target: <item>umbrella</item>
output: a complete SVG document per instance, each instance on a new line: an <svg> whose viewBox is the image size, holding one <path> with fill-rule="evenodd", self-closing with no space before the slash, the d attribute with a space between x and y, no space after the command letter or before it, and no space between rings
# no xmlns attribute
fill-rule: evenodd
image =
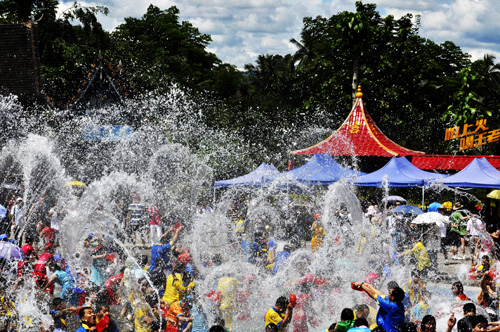
<svg viewBox="0 0 500 332"><path fill-rule="evenodd" d="M496 199L500 199L500 190L494 190L487 194L488 199L489 198Z"/></svg>
<svg viewBox="0 0 500 332"><path fill-rule="evenodd" d="M447 202L442 203L442 207L446 208L447 210L451 210L452 206L453 208L453 203L449 201L445 201Z"/></svg>
<svg viewBox="0 0 500 332"><path fill-rule="evenodd" d="M393 203L398 202L405 203L407 202L406 199L403 198L399 196L389 196L383 199L384 203L386 201L389 203Z"/></svg>
<svg viewBox="0 0 500 332"><path fill-rule="evenodd" d="M418 224L422 225L429 224L437 224L442 223L445 221L445 217L441 214L437 212L429 212L418 215L411 223L414 224Z"/></svg>
<svg viewBox="0 0 500 332"><path fill-rule="evenodd" d="M83 182L79 181L72 181L67 183L64 185L67 187L88 187Z"/></svg>
<svg viewBox="0 0 500 332"><path fill-rule="evenodd" d="M428 210L426 211L431 212L438 212L438 208L439 209L444 207L438 202L434 202L432 203L428 206Z"/></svg>
<svg viewBox="0 0 500 332"><path fill-rule="evenodd" d="M0 258L3 258L7 260L20 260L24 259L25 256L21 249L16 245L9 242L0 242Z"/></svg>
<svg viewBox="0 0 500 332"><path fill-rule="evenodd" d="M391 210L393 211L392 212L398 213L402 213L409 214L419 215L424 213L419 207L410 205L400 205Z"/></svg>

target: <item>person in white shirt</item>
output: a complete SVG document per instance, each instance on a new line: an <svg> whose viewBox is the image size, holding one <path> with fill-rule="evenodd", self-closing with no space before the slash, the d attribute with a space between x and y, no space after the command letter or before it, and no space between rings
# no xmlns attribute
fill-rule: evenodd
<svg viewBox="0 0 500 332"><path fill-rule="evenodd" d="M478 252L480 247L481 233L485 231L485 226L482 220L475 215L474 215L468 220L466 228L467 233L466 233L469 238L469 246L471 253L474 257L478 256Z"/></svg>
<svg viewBox="0 0 500 332"><path fill-rule="evenodd" d="M441 244L441 252L443 253L445 260L445 265L449 265L447 249L446 248L446 243L447 229L447 225L450 221L449 216L446 216L446 208L442 207L438 209L438 212L444 216L444 222L439 222L435 224L440 228Z"/></svg>

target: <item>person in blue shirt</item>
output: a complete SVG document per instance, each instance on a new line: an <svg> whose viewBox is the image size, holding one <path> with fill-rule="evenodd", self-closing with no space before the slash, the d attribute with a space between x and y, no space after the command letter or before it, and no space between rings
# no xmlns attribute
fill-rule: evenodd
<svg viewBox="0 0 500 332"><path fill-rule="evenodd" d="M163 241L166 240L168 234L173 231L173 226L162 235L159 241L152 246L151 263L149 270L151 273L156 267L156 262L157 258L162 258L167 267L169 259L168 254L172 246L174 246L178 239L181 231L183 228L181 225L175 232L173 237L171 241L163 245Z"/></svg>
<svg viewBox="0 0 500 332"><path fill-rule="evenodd" d="M288 258L289 258L290 254L290 247L289 245L285 245L283 251L278 252L276 256L276 261L272 271L272 275L275 275Z"/></svg>
<svg viewBox="0 0 500 332"><path fill-rule="evenodd" d="M54 309L49 312L52 317L53 317L54 323L54 332L65 332L66 327L67 325L66 321L66 317L68 312L73 312L77 310L78 309L74 307L64 308L64 303L63 299L59 298L54 298L53 303L52 301L53 308Z"/></svg>
<svg viewBox="0 0 500 332"><path fill-rule="evenodd" d="M62 289L60 297L66 302L67 302L74 306L78 306L78 294L74 290L74 281L69 274L67 274L57 263L53 262L49 265L49 269L53 272L49 280L43 288L45 289L51 287L54 283L58 283Z"/></svg>
<svg viewBox="0 0 500 332"><path fill-rule="evenodd" d="M377 324L383 328L387 332L398 332L404 323L405 315L405 310L402 302L405 296L404 292L400 287L396 287L390 290L388 296L384 295L381 291L368 284L361 282L353 282L353 288L364 291L372 298L376 300L380 307L377 313Z"/></svg>
<svg viewBox="0 0 500 332"><path fill-rule="evenodd" d="M418 303L412 303L412 302L408 294L405 291L404 296L404 298L402 302L403 305L405 310L405 323L410 321L411 317L411 310L413 306L417 304ZM397 287L399 287L398 283L395 281L389 281L387 285L388 292L389 291Z"/></svg>

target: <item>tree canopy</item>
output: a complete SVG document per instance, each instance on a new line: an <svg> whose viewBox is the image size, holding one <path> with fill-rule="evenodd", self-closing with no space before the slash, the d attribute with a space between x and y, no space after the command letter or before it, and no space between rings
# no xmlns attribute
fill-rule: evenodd
<svg viewBox="0 0 500 332"><path fill-rule="evenodd" d="M291 149L305 147L316 142L341 124L351 108L356 87L361 84L367 109L383 132L394 141L408 148L433 153L457 153L459 145L444 141L445 128L484 119L493 127L500 125L497 109L500 105L500 68L493 56L487 55L482 59L472 62L469 56L451 41L438 44L419 35L420 17L407 14L399 18L381 15L374 4L356 3L354 12L344 11L328 17L304 17L301 36L290 36L290 42L298 48L294 54L263 54L241 71L206 50L212 39L190 23L179 19L180 12L175 6L165 9L151 5L141 18L128 17L112 32L104 31L96 16L109 13L106 7L86 7L76 4L57 17L57 0L35 0L26 2L5 0L0 4L0 16L3 22L18 19L40 18L40 33L41 71L45 93L58 100L60 105L66 104L76 92L95 62L99 51L114 65L121 63L129 78L143 94L165 94L175 83L200 105L195 111L209 128L233 132L249 143L248 155L258 159L264 154L273 155L282 163ZM500 151L499 144L493 144L466 152L475 153L494 153Z"/></svg>

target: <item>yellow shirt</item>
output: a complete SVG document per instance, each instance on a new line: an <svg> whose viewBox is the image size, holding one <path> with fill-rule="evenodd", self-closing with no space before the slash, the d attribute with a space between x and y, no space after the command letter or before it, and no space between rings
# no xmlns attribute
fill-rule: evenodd
<svg viewBox="0 0 500 332"><path fill-rule="evenodd" d="M235 298L237 290L239 285L239 281L233 277L222 277L219 281L217 290L221 292L221 298L220 309L234 308L235 304Z"/></svg>
<svg viewBox="0 0 500 332"><path fill-rule="evenodd" d="M176 272L174 279L174 274L170 274L167 278L165 291L162 299L170 305L176 301L178 301L187 296L192 289L195 285L195 282L191 282L187 287L183 286L182 275ZM183 296L181 299L181 295Z"/></svg>
<svg viewBox="0 0 500 332"><path fill-rule="evenodd" d="M151 331L150 327L150 323L146 323L143 319L144 316L150 317L157 316L157 315L156 311L152 312L149 306L144 304L138 307L137 307L134 313L134 318L135 332L149 332Z"/></svg>
<svg viewBox="0 0 500 332"><path fill-rule="evenodd" d="M406 251L406 253L410 253L415 256L415 258L417 261L417 267L419 271L422 271L425 267L429 267L431 266L427 251L424 245L419 241L414 245L412 249Z"/></svg>
<svg viewBox="0 0 500 332"><path fill-rule="evenodd" d="M415 305L421 301L422 299L422 289L418 284L412 283L412 279L408 283L408 289L407 293L413 305ZM424 288L425 286L426 288L426 283L422 282Z"/></svg>
<svg viewBox="0 0 500 332"><path fill-rule="evenodd" d="M283 321L285 315L283 314L278 313L274 308L270 308L266 314L265 319L265 326L266 326L271 323L273 323L277 325L278 327L278 331L282 331L281 325Z"/></svg>

